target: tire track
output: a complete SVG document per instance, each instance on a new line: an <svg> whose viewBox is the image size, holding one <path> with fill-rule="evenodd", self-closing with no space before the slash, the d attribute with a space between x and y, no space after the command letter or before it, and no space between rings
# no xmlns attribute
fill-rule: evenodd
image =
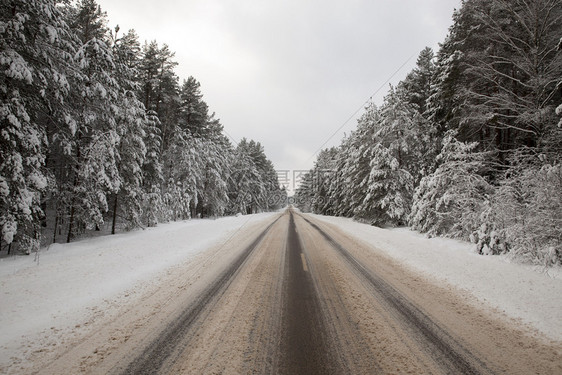
<svg viewBox="0 0 562 375"><path fill-rule="evenodd" d="M175 320L168 324L162 332L133 360L124 368L115 368L115 373L126 375L135 374L142 375L159 373L165 368L167 363L173 363L186 346L189 339L189 332L197 320L201 317L202 313L214 305L225 292L239 270L270 230L279 220L281 216L265 228L251 244L247 246L237 258L221 273L219 277L206 288Z"/></svg>
<svg viewBox="0 0 562 375"><path fill-rule="evenodd" d="M317 225L302 215L298 215L321 235L331 247L336 250L358 276L365 280L371 287L372 293L377 300L384 301L387 305L408 330L441 368L448 374L469 374L473 375L486 374L493 374L492 370L482 361L461 344L446 331L438 325L427 315L405 297L391 285L366 267L360 262L344 247Z"/></svg>
<svg viewBox="0 0 562 375"><path fill-rule="evenodd" d="M561 374L560 345L547 346L532 340L522 333L488 318L486 314L465 304L459 295L409 272L338 228L290 210L233 236L227 247L212 248L195 264L183 265L159 280L148 298L139 299L114 321L96 321L97 330L49 367L37 365L37 374L79 373L140 374L476 374Z"/></svg>
<svg viewBox="0 0 562 375"><path fill-rule="evenodd" d="M296 227L292 210L290 213L288 235L286 252L285 279L283 334L280 352L281 359L279 367L279 373L288 375L297 374L331 374L342 373L333 359L333 353L326 340L326 326L322 313L319 298L306 262L306 257Z"/></svg>

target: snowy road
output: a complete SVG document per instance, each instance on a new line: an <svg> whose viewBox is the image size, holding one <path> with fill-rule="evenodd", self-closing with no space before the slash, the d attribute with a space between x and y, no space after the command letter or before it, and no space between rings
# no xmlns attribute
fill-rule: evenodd
<svg viewBox="0 0 562 375"><path fill-rule="evenodd" d="M69 373L114 374L384 374L558 374L562 372L561 349L559 343L536 339L488 310L466 303L457 291L431 283L333 225L313 217L288 210L245 226L230 238L226 245L212 246L183 266L171 269L132 303L121 307L118 313L99 319L89 333L70 338L59 349L39 358L26 373L55 374Z"/></svg>

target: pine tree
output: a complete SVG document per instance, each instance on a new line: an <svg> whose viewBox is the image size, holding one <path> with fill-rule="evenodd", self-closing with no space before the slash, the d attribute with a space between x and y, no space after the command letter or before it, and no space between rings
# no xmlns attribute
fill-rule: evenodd
<svg viewBox="0 0 562 375"><path fill-rule="evenodd" d="M432 97L436 75L436 69L434 61L434 54L431 48L427 47L419 53L416 66L407 76L404 80L399 83L396 90L396 94L408 109L411 120L416 123L414 127L420 142L411 142L412 140L407 141L416 151L417 155L411 160L416 166L410 170L414 177L416 186L419 182L420 178L431 172L436 168L435 159L439 153L443 136L439 125L431 119L432 113L430 97ZM419 115L414 112L412 111L417 111Z"/></svg>
<svg viewBox="0 0 562 375"><path fill-rule="evenodd" d="M161 146L161 153L166 152L173 136L173 132L179 120L178 116L180 103L178 81L180 80L174 72L174 68L179 64L173 60L175 53L171 51L165 43L162 47L159 47L156 41L144 44L141 62L139 67L141 86L139 96L142 100L147 110L151 110L158 114L160 125L160 135L162 139Z"/></svg>
<svg viewBox="0 0 562 375"><path fill-rule="evenodd" d="M303 212L312 212L313 208L312 207L314 199L315 194L313 188L313 175L314 171L312 169L303 175L299 185L296 190L294 195L294 199L295 203L299 209Z"/></svg>
<svg viewBox="0 0 562 375"><path fill-rule="evenodd" d="M333 148L321 150L313 168L310 173L311 177L310 184L308 187L311 191L311 211L318 214L332 214L335 210L332 199L330 195L331 191L330 190L331 181L335 173L335 166L337 149Z"/></svg>
<svg viewBox="0 0 562 375"><path fill-rule="evenodd" d="M247 141L244 138L237 146L232 155L233 161L230 166L231 172L229 178L229 212L233 214L240 213L247 214L252 213L252 209L253 195L260 190L259 186L261 177L257 168L254 163L245 146Z"/></svg>
<svg viewBox="0 0 562 375"><path fill-rule="evenodd" d="M143 185L142 210L143 222L148 226L156 226L159 221L164 220L165 215L162 211L163 204L161 187L163 182L163 176L161 150L160 123L157 114L153 111L147 111L146 116L146 127L144 143L146 148L146 156L142 167L143 175Z"/></svg>
<svg viewBox="0 0 562 375"><path fill-rule="evenodd" d="M202 172L201 185L198 189L199 196L198 200L200 207L200 212L202 216L222 216L226 209L228 201L228 178L229 172L227 167L229 151L225 150L220 144L210 140L203 140L201 149L202 157Z"/></svg>
<svg viewBox="0 0 562 375"><path fill-rule="evenodd" d="M264 180L264 176L268 167L267 163L267 159L263 153L263 147L258 143L252 140L242 139L237 146L239 150L249 156L250 164L257 172L258 178L256 183L252 184L252 190L250 191L251 201L249 212L254 213L265 211L264 207L266 199L266 192Z"/></svg>
<svg viewBox="0 0 562 375"><path fill-rule="evenodd" d="M468 240L473 233L478 229L481 214L486 208L493 189L485 177L488 167L489 154L476 151L477 143L464 143L456 140L454 132L449 132L444 139L442 151L438 157L439 166L434 173L423 178L415 193L410 221L412 228L428 234L430 236L449 236Z"/></svg>
<svg viewBox="0 0 562 375"><path fill-rule="evenodd" d="M349 216L348 212L350 206L347 202L348 199L344 192L344 188L346 185L343 171L346 170L347 163L350 159L350 156L346 153L350 150L345 146L346 140L344 140L340 146L335 149L334 169L331 175L329 183L327 195L330 202L331 214L335 216Z"/></svg>
<svg viewBox="0 0 562 375"><path fill-rule="evenodd" d="M393 153L391 149L387 148L382 144L378 142L373 149L373 158L370 164L370 172L367 185L366 195L358 210L361 214L361 219L369 221L372 225L398 224L401 225L405 224L408 215L410 211L411 199L413 188L413 179L410 173L400 166L400 162Z"/></svg>
<svg viewBox="0 0 562 375"><path fill-rule="evenodd" d="M208 122L209 121L208 106L202 98L203 98L200 87L200 83L194 78L191 75L183 84L180 91L180 126L191 133L194 137L204 137L209 135Z"/></svg>
<svg viewBox="0 0 562 375"><path fill-rule="evenodd" d="M430 88L430 95L427 101L426 116L436 128L439 139L443 138L448 129L459 131L458 137L462 140L482 140L477 134L471 133L464 134L461 128L466 96L461 94L462 90L469 84L466 74L466 52L472 48L478 48L486 43L485 38L480 31L483 28L474 21L474 1L465 1L460 9L453 12L453 23L449 29L449 33L437 52L433 78Z"/></svg>
<svg viewBox="0 0 562 375"><path fill-rule="evenodd" d="M135 93L138 89L138 68L140 60L140 46L137 35L132 31L118 38L119 29L117 26L113 40L113 52L115 59L115 69L114 73L119 89L116 105L118 111L115 115L116 123L116 130L119 137L119 142L117 146L117 169L122 182L112 198L112 234L115 234L118 215L122 216L128 228L140 226L143 194L143 174L142 167L145 161L146 153L146 147L144 141L146 134L147 121L144 105L137 98Z"/></svg>
<svg viewBox="0 0 562 375"><path fill-rule="evenodd" d="M371 167L370 166L373 156L374 133L380 122L380 111L372 102L359 120L357 130L350 137L348 141L343 143L343 147L346 151L347 157L343 165L342 177L343 181L340 185L343 190L343 202L347 207L342 207L344 211L339 210L343 216L353 216L360 219L366 218L369 214L363 210L367 207L362 205L367 193Z"/></svg>
<svg viewBox="0 0 562 375"><path fill-rule="evenodd" d="M420 52L417 60L416 67L408 74L404 80L399 83L397 89L402 95L404 100L410 104L421 114L426 114L428 101L431 94L431 87L435 72L434 60L434 54L432 49L427 47Z"/></svg>
<svg viewBox="0 0 562 375"><path fill-rule="evenodd" d="M175 132L170 146L164 155L163 173L164 179L163 192L163 202L167 208L167 210L162 217L162 221L186 219L191 218L195 213L194 207L197 207L199 194L198 190L203 185L202 180L204 172L202 156L200 152L201 148L201 140L196 139L182 131L178 127Z"/></svg>
<svg viewBox="0 0 562 375"><path fill-rule="evenodd" d="M43 194L48 184L48 175L45 169L49 132L56 126L67 126L72 124L72 120L64 104L70 90L68 79L72 73L70 66L74 52L73 39L58 7L50 0L15 0L10 2L1 2L0 9L0 123L0 219L1 241L11 246L14 241L18 243L20 251L28 253L38 248L40 241L40 223L45 214L41 208Z"/></svg>
<svg viewBox="0 0 562 375"><path fill-rule="evenodd" d="M368 106L357 127L336 149L322 152L313 168L305 177L295 196L302 209L328 214L350 216L376 224L404 224L409 220L413 228L426 233L474 240L481 254L509 252L527 260L549 265L561 263L560 230L560 173L562 141L562 127L560 122L562 94L562 51L560 39L562 32L562 3L554 0L466 0L453 16L453 23L434 60L432 49L426 48L419 55L417 65L395 89L391 88L381 107ZM315 184L315 176L325 164L333 168L329 184Z"/></svg>
<svg viewBox="0 0 562 375"><path fill-rule="evenodd" d="M231 196L236 196L238 200L242 199L243 205L246 209L246 213L253 213L262 212L278 208L285 196L279 185L277 174L272 163L265 155L263 146L258 142L244 138L238 143L235 154L238 155L239 161L235 164L237 169L233 169L230 177L231 183ZM245 187L239 193L241 194L236 193L236 185ZM238 168L242 167L246 165L247 171L240 171ZM236 180L237 177L242 178L241 182Z"/></svg>
<svg viewBox="0 0 562 375"><path fill-rule="evenodd" d="M404 224L409 213L415 181L422 177L426 152L427 135L423 133L425 120L414 105L407 102L392 88L379 112L375 116L369 118L370 140L364 140L359 147L359 154L369 159L369 172L358 184L363 187L363 199L355 208L354 215L375 224L385 224L389 223Z"/></svg>
<svg viewBox="0 0 562 375"><path fill-rule="evenodd" d="M506 172L507 177L503 178L499 186L490 200L490 205L481 213L481 225L474 234L472 239L477 245L477 251L483 254L495 254L508 253L527 262L547 266L562 264L562 238L559 224L562 220L562 158L559 154L556 158L546 154L535 154L532 149L524 149L512 154L510 158L511 167Z"/></svg>
<svg viewBox="0 0 562 375"><path fill-rule="evenodd" d="M75 107L76 128L64 137L72 141L69 145L71 149L69 156L67 180L59 181L59 189L67 191L60 196L68 196L68 223L67 238L68 242L78 233L88 229L98 228L104 221L104 214L109 210L107 196L118 191L122 182L117 166L118 156L117 150L120 141L115 118L120 109L115 105L119 98L119 86L113 75L115 68L112 50L109 48L105 14L93 0L82 0L76 9L69 7L67 17L74 32L79 36L81 44L75 57L81 73L80 78L76 80L74 89L79 94L72 100Z"/></svg>
<svg viewBox="0 0 562 375"><path fill-rule="evenodd" d="M562 68L562 54L557 48L562 28L562 7L557 0L520 0L512 1L496 0L492 1L473 0L464 2L460 10L456 12L450 33L438 54L435 83L432 92L430 111L433 120L441 126L442 130L457 129L460 141L478 141L483 149L495 147L498 151L498 160L503 164L510 151L520 146L535 147L554 121L556 104L561 100L559 86L561 81L559 73Z"/></svg>

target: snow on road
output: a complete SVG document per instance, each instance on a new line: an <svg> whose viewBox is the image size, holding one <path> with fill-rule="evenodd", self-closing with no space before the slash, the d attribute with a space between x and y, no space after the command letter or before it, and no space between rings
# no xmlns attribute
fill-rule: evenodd
<svg viewBox="0 0 562 375"><path fill-rule="evenodd" d="M38 255L11 257L0 260L0 368L20 354L22 347L31 345L31 350L39 350L44 336L52 332L64 332L99 316L109 314L110 310L119 308L121 299L140 293L157 276L173 266L186 261L213 245L225 242L242 227L269 217L272 213L255 215L175 222L144 230L88 239L68 244L54 244L48 249L42 249Z"/></svg>
<svg viewBox="0 0 562 375"><path fill-rule="evenodd" d="M551 339L562 341L562 269L547 269L514 263L501 256L482 256L475 253L473 244L457 240L438 238L430 239L406 228L392 229L384 229L356 222L346 218L314 215L316 218L335 225L349 234L375 247L402 264L439 282L443 282L468 292L486 305L493 308L538 330Z"/></svg>
<svg viewBox="0 0 562 375"><path fill-rule="evenodd" d="M208 220L196 220L166 224L145 230L89 239L69 244L57 244L41 251L38 258L33 255L0 259L0 367L21 358L24 351L26 357L48 345L55 345L78 327L96 319L116 313L122 305L136 297L140 298L145 290L173 267L191 260L211 246L226 243L231 236L243 227L267 218L273 213ZM430 239L406 229L382 229L355 222L349 219L314 215L319 219L336 225L344 231L373 246L408 267L442 283L446 283L463 290L489 306L530 325L552 339L562 341L562 275L561 269L540 270L534 267L512 263L503 257L485 257L474 254L472 244L446 239Z"/></svg>

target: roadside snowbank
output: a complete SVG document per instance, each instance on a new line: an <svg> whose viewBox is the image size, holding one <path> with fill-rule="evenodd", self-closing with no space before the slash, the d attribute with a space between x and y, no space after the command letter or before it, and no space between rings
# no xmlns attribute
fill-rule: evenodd
<svg viewBox="0 0 562 375"><path fill-rule="evenodd" d="M440 238L427 238L423 235L405 228L393 229L384 229L360 223L347 218L312 215L316 218L334 224L347 233L375 247L411 269L468 292L487 305L505 313L509 317L519 319L537 329L551 339L562 341L562 269L541 270L535 266L528 266L509 262L507 258L499 256L482 256L475 253L473 244L456 240Z"/></svg>
<svg viewBox="0 0 562 375"><path fill-rule="evenodd" d="M187 260L213 245L225 242L236 232L248 224L262 220L275 213L264 213L255 215L199 220L161 224L156 228L88 239L68 244L54 244L48 249L42 249L37 256L22 256L0 259L0 366L10 358L25 341L33 340L34 336L46 330L60 330L79 324L100 309L118 308L118 303L112 303L119 297L126 297L142 284L149 282L158 274L177 264Z"/></svg>

